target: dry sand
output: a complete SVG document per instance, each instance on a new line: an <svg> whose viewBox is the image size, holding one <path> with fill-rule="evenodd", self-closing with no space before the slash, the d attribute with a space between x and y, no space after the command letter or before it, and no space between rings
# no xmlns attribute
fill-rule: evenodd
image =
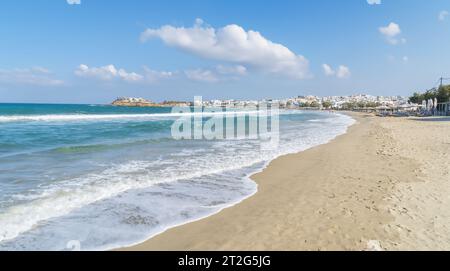
<svg viewBox="0 0 450 271"><path fill-rule="evenodd" d="M328 144L319 146L300 153L281 157L275 160L262 172L251 177L259 184L258 193L237 205L226 209L217 214L204 219L171 229L141 244L128 248L128 250L378 250L382 249L395 250L450 249L450 119L379 118L367 115L354 115L358 122L350 128L347 134L340 136Z"/></svg>

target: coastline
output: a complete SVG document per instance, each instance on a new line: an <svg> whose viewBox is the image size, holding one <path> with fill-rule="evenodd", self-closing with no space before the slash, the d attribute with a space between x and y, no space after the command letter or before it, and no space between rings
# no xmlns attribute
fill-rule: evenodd
<svg viewBox="0 0 450 271"><path fill-rule="evenodd" d="M111 249L118 251L137 250L141 250L135 248L146 243L156 237L172 229L180 227L206 219L210 217L218 214L223 211L227 209L232 208L240 204L248 199L252 197L260 191L256 189L256 191L248 196L230 204L214 213L210 214L206 216L195 219L173 226L171 226L159 233L150 237L143 241L138 243L122 247ZM262 168L252 173L249 173L245 178L249 179L249 181L255 182L258 189L259 183L253 177L263 172L270 166L272 162L284 156L286 156L300 153L309 149L301 151L282 155L270 161L266 162ZM347 133L349 128L357 123L354 117L356 116L351 113L343 113L341 112L337 114L345 115L349 116L354 122L348 126L344 134ZM311 147L312 148L322 145L328 144L343 134L341 134L327 142ZM147 250L146 248L142 250ZM157 248L154 250L158 250Z"/></svg>
<svg viewBox="0 0 450 271"><path fill-rule="evenodd" d="M284 156L301 152L320 145L327 144L335 139L339 136L346 133L350 127L357 121L348 114L340 112L332 113L334 114L347 118L348 123L344 131L341 131L340 133L333 135L333 137L326 140L313 146L309 146L305 149L301 150L297 150L280 155L276 157L271 160L267 161L260 167L253 171L247 173L243 179L247 179L246 181L254 183L256 187L255 191L235 201L226 204L216 211L212 213L199 217L183 222L179 224L171 225L167 227L159 232L146 238L141 241L123 246L118 247L114 247L107 250L126 250L131 249L136 246L141 244L171 229L179 227L205 219L206 219L219 213L226 209L231 208L235 206L240 204L257 193L258 193L258 183L252 177L262 172L275 160L279 158ZM317 121L315 120L307 120L310 121Z"/></svg>
<svg viewBox="0 0 450 271"><path fill-rule="evenodd" d="M245 141L226 142L229 152L219 156L209 148L199 148L201 156L196 152L200 159L188 159L193 155L189 148L180 153L178 148L172 148L170 144L167 152L176 154L172 160L174 167L165 167L156 159L151 171L147 171L149 163L133 163L135 159L122 159L102 174L87 175L83 178L89 185L85 185L88 191L80 190L67 194L71 196L70 205L65 203L62 215L53 218L52 206L54 201L60 199L58 190L67 188L57 186L42 200L48 208L36 214L28 215L30 223L21 228L16 227L13 223L3 223L2 232L20 237L15 240L2 242L1 247L6 250L14 250L23 247L39 250L54 250L65 249L64 244L49 241L33 242L32 239L49 236L46 240L79 240L83 250L110 250L140 243L170 228L202 219L234 205L257 192L257 185L250 176L263 170L269 162L279 156L300 151L321 144L325 144L340 134L344 133L353 121L350 117L326 113L322 113L286 112L293 122L288 125L281 125L282 135L279 148L265 152L259 152L259 142L255 142L255 148L249 148ZM79 151L96 154L98 150L97 144L84 144L74 145L68 148L52 147L46 144L45 147L52 150L49 154L57 157L71 155L78 156ZM53 115L27 115L27 121L61 121L78 120L79 115L63 114ZM131 189L117 197L107 197L92 204L83 205L82 200L86 202L97 196L96 191L105 191L113 195L117 189L132 188L138 183L145 184L144 189ZM92 238L77 231L79 224L73 222L85 214L95 217L91 221L93 236L98 235L102 238ZM163 170L170 169L175 180L160 186L145 185L153 179L148 177L160 176L159 168ZM97 117L112 116L108 114L90 114L82 116L82 120L89 120L88 125L97 126ZM50 216L52 223L27 231L30 224ZM137 140L138 144L132 145L127 150L141 154L143 145ZM207 144L202 143L201 147L213 145L215 150L221 151L223 146L222 142ZM35 204L23 204L24 214L33 210ZM115 129L122 140L124 129L119 126ZM83 110L95 112L96 108L81 106ZM162 115L146 111L145 116ZM107 146L107 150L115 150L115 144ZM122 115L112 115L114 119L122 119ZM298 131L305 131L302 137L297 137ZM104 190L97 190L97 184L104 186ZM110 208L118 204L127 208ZM71 212L75 206L82 206L77 210ZM133 118L142 115L127 114ZM244 143L242 149L238 143ZM125 177L133 173L130 179ZM203 165L210 166L204 170ZM61 106L53 109L61 110ZM332 121L336 125L329 126ZM188 176L193 176L192 182ZM97 182L103 178L105 181ZM43 192L47 191L44 186Z"/></svg>
<svg viewBox="0 0 450 271"><path fill-rule="evenodd" d="M282 156L274 160L261 172L250 177L258 184L258 192L245 200L216 214L203 219L172 228L142 243L119 250L325 250L361 250L436 249L449 247L446 222L445 218L450 218L450 212L446 211L444 219L430 221L424 218L432 217L443 203L434 203L434 209L424 213L424 208L432 204L436 194L424 195L422 186L433 177L442 179L439 185L448 184L448 169L430 172L423 159L435 154L434 150L420 159L416 158L427 146L409 149L407 140L423 140L428 132L449 131L449 126L442 122L428 122L406 118L378 118L365 114L350 114L358 121L347 132L326 144L317 146L299 153ZM435 142L443 151L441 155L447 157L447 144L445 134ZM412 134L404 129L420 129L426 125L429 130L422 129L422 133ZM426 223L439 223L439 230L427 228ZM440 186L431 191L447 191Z"/></svg>

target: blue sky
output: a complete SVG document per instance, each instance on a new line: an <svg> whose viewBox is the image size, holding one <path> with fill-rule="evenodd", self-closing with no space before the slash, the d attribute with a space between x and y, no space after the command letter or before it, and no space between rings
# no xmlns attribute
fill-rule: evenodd
<svg viewBox="0 0 450 271"><path fill-rule="evenodd" d="M2 0L0 6L0 102L106 103L118 96L137 96L155 100L192 100L194 95L202 95L205 99L222 98L246 99L251 98L278 98L309 94L316 95L345 95L357 93L367 93L377 95L408 95L414 91L432 87L440 76L450 76L450 50L445 50L450 42L450 0L381 0L380 4L369 4L367 0L241 1L220 0L162 1L81 0L80 4L70 4L65 0Z"/></svg>

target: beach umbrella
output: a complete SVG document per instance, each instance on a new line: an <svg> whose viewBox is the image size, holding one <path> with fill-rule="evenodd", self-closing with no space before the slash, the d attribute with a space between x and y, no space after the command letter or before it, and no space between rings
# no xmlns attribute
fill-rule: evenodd
<svg viewBox="0 0 450 271"><path fill-rule="evenodd" d="M434 98L434 109L433 109L435 116L437 113L437 109L438 103L437 98Z"/></svg>

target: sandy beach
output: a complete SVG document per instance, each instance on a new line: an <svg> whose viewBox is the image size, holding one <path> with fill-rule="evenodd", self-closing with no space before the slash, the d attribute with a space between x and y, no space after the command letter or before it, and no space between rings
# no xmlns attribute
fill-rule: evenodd
<svg viewBox="0 0 450 271"><path fill-rule="evenodd" d="M430 250L450 250L450 166L450 119L434 118L423 119L413 118L381 118L363 114L351 114L358 121L345 134L328 143L297 154L287 155L274 160L264 171L251 177L258 185L258 192L241 203L204 219L171 229L141 244L131 247L126 250Z"/></svg>

